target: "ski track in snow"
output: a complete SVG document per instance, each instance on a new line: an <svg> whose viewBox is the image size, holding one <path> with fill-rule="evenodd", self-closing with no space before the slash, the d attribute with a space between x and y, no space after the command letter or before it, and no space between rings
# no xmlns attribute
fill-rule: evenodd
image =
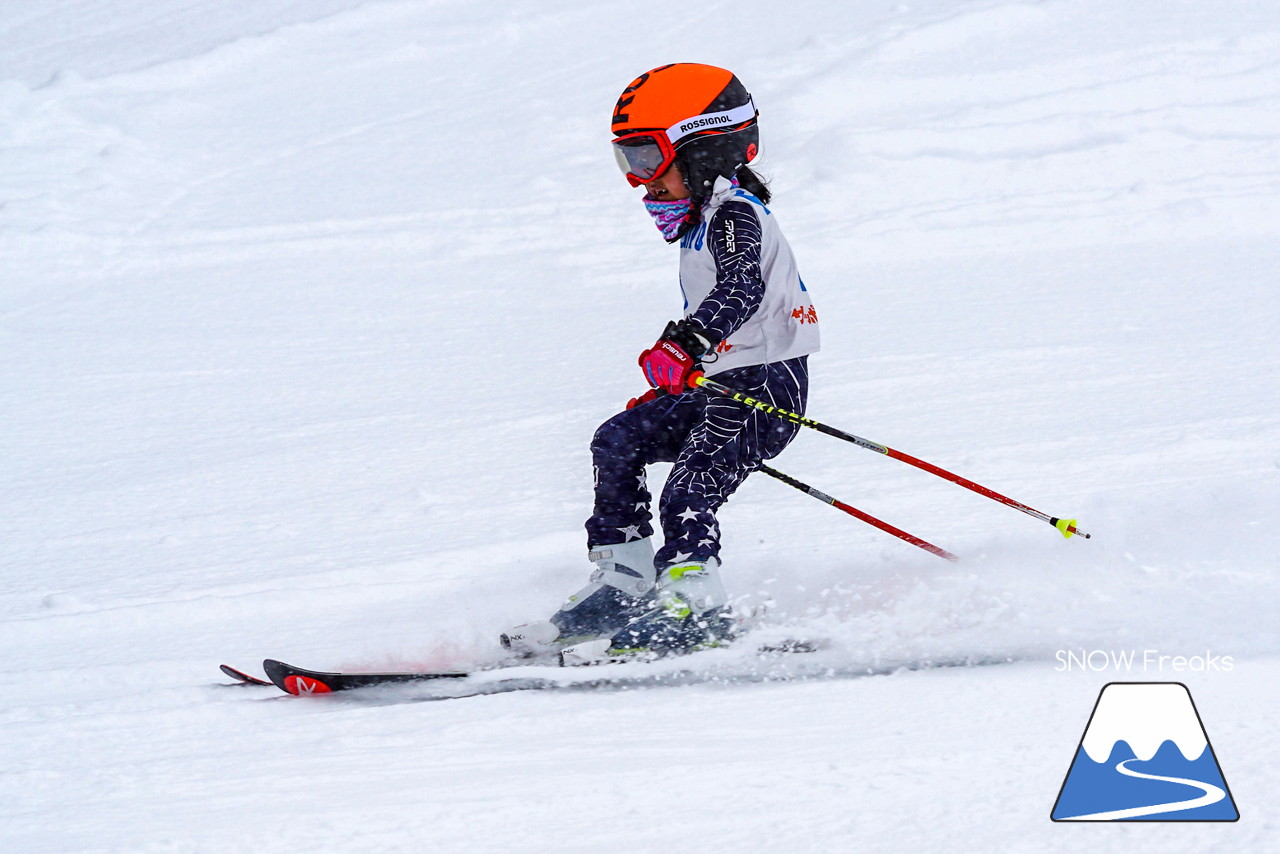
<svg viewBox="0 0 1280 854"><path fill-rule="evenodd" d="M31 852L293 850L303 844L335 851L672 850L673 842L736 851L1077 851L1081 841L1047 817L1096 690L1108 679L1179 679L1190 686L1243 814L1237 825L1115 827L1093 850L1267 851L1279 830L1266 809L1280 794L1273 716L1280 645L1275 512L1280 505L1280 312L1274 295L1280 199L1280 14L1266 4L923 2L908 4L650 4L646 21L680 20L659 41L635 37L634 9L583 0L557 6L296 0L167 3L54 0L0 11L0 509L0 696L0 850ZM756 95L775 204L825 324L809 414L960 473L1051 514L1076 517L1094 539L1065 541L1041 524L910 468L814 434L798 437L777 468L962 556L953 567L763 479L749 479L722 514L727 582L744 605L770 610L760 640L819 637L830 646L793 673L728 653L682 680L643 677L619 690L514 693L424 704L413 690L301 702L269 689L215 687L221 661L255 672L263 656L330 669L450 668L495 661L498 630L550 612L586 575L581 529L591 488L588 442L597 424L642 388L634 357L680 307L674 261L611 162L606 119L621 86L646 67L689 59L734 67ZM1055 651L1101 648L1234 656L1231 672L1056 673ZM1000 667L927 668L927 664L1009 660ZM707 40L731 15L735 38Z"/></svg>

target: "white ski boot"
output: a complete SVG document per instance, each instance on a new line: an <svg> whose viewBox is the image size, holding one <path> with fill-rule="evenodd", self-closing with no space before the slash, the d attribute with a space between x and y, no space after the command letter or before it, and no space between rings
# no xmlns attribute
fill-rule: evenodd
<svg viewBox="0 0 1280 854"><path fill-rule="evenodd" d="M626 543L596 547L588 556L597 565L586 586L571 596L549 621L538 621L514 627L501 636L502 646L523 656L540 656L556 652L565 645L610 635L653 607L656 570L653 563L654 551L650 537Z"/></svg>

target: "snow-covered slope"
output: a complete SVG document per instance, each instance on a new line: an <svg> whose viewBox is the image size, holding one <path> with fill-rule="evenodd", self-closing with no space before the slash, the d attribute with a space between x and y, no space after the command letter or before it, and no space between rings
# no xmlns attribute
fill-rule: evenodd
<svg viewBox="0 0 1280 854"><path fill-rule="evenodd" d="M1 848L14 851L545 850L926 851L1078 851L1083 828L1052 826L1047 817L1099 687L1110 678L1179 679L1190 686L1243 817L1237 825L1126 827L1088 841L1094 850L1263 851L1275 836L1280 757L1269 731L1279 673L1280 315L1273 287L1280 260L1280 13L1263 3L1076 2L750 3L571 3L203 2L52 0L0 10L0 644ZM777 467L963 556L952 567L768 480L747 482L723 513L727 581L747 605L771 604L776 631L829 638L835 680L799 683L721 683L609 693L516 694L425 705L404 694L327 702L213 687L218 661L250 666L267 654L315 667L438 666L485 659L501 627L549 612L586 574L581 524L590 508L589 439L596 425L644 386L633 359L680 308L673 251L662 243L607 152L607 117L619 90L641 70L675 60L731 66L757 97L775 205L823 318L824 350L815 360L811 415L957 471L1052 514L1077 517L1094 539L1064 541L1046 526L913 469L812 433L799 437ZM1060 649L1232 656L1231 671L1058 672ZM851 678L900 664L1009 658L1017 664Z"/></svg>

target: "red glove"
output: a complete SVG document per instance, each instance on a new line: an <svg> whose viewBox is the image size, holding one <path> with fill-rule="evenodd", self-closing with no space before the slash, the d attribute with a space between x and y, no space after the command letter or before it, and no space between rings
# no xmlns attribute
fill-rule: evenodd
<svg viewBox="0 0 1280 854"><path fill-rule="evenodd" d="M666 393L657 389L651 388L641 395L635 398L630 399L626 405L626 409L631 409L637 406L651 401Z"/></svg>
<svg viewBox="0 0 1280 854"><path fill-rule="evenodd" d="M685 389L688 377L696 368L695 360L677 344L669 339L660 339L652 348L643 352L640 357L639 362L649 383L656 389L661 389L672 394L681 394Z"/></svg>
<svg viewBox="0 0 1280 854"><path fill-rule="evenodd" d="M646 350L640 355L639 363L652 387L674 394L679 394L686 390L689 376L699 369L698 359L712 347L705 333L689 321L684 321L668 323L663 335L651 349Z"/></svg>

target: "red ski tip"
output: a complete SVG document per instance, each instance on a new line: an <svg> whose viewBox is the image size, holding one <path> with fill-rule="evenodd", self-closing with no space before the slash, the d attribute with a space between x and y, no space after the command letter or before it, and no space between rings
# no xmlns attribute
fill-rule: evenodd
<svg viewBox="0 0 1280 854"><path fill-rule="evenodd" d="M284 681L284 689L289 693L295 695L324 694L332 692L330 687L321 681L304 676L290 675Z"/></svg>
<svg viewBox="0 0 1280 854"><path fill-rule="evenodd" d="M219 667L224 674L236 680L240 685L253 685L266 686L274 684L269 681L260 679L230 666L224 664Z"/></svg>

